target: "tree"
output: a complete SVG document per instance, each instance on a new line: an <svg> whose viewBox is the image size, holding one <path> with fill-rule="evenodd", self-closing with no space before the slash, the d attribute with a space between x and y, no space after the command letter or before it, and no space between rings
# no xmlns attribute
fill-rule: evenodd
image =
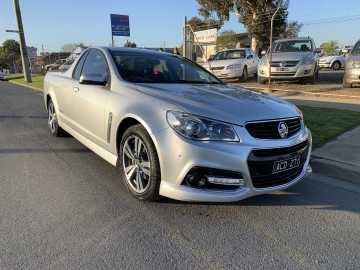
<svg viewBox="0 0 360 270"><path fill-rule="evenodd" d="M287 23L285 31L280 36L280 37L285 38L294 38L298 37L300 32L303 25L303 24L300 23L296 21L292 21L292 22Z"/></svg>
<svg viewBox="0 0 360 270"><path fill-rule="evenodd" d="M187 22L188 25L190 25L193 31L198 31L215 28L220 29L222 25L220 22L220 21L208 18L203 19L195 16L193 17L191 17Z"/></svg>
<svg viewBox="0 0 360 270"><path fill-rule="evenodd" d="M199 13L206 18L208 18L216 16L221 23L229 19L231 14L235 14L239 16L239 21L245 25L252 39L251 47L255 51L260 44L266 48L269 44L270 28L272 15L278 6L280 9L275 18L273 33L275 37L280 36L280 34L284 32L286 28L286 22L288 14L288 0L197 0L200 6Z"/></svg>
<svg viewBox="0 0 360 270"><path fill-rule="evenodd" d="M0 47L0 64L1 66L9 68L11 65L15 70L19 70L21 66L20 59L20 47L19 43L15 40L5 40L7 41L3 42L2 47Z"/></svg>
<svg viewBox="0 0 360 270"><path fill-rule="evenodd" d="M327 55L331 55L335 53L338 48L339 50L338 42L335 40L330 40L332 41L325 42L320 45L320 47L324 52Z"/></svg>
<svg viewBox="0 0 360 270"><path fill-rule="evenodd" d="M236 32L232 31L223 31L218 35L217 42L216 46L218 51L230 48L235 48L237 43Z"/></svg>
<svg viewBox="0 0 360 270"><path fill-rule="evenodd" d="M137 46L137 44L128 40L127 40L124 45L124 47L131 48L136 48Z"/></svg>
<svg viewBox="0 0 360 270"><path fill-rule="evenodd" d="M68 44L64 44L62 47L62 51L65 52L70 52L70 53L74 51L77 47L84 47L85 49L85 45L82 43L66 43Z"/></svg>

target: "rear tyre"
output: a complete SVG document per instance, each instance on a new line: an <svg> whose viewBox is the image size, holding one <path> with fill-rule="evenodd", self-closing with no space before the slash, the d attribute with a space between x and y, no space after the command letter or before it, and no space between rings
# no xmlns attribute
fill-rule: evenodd
<svg viewBox="0 0 360 270"><path fill-rule="evenodd" d="M62 137L67 136L67 132L65 131L59 126L57 113L56 112L55 107L51 99L50 99L48 103L48 125L51 135L55 137Z"/></svg>
<svg viewBox="0 0 360 270"><path fill-rule="evenodd" d="M243 73L241 77L241 81L244 82L246 82L248 79L248 71L246 65L243 69Z"/></svg>
<svg viewBox="0 0 360 270"><path fill-rule="evenodd" d="M333 63L331 69L332 67L332 70L336 71L341 69L341 63L337 61Z"/></svg>
<svg viewBox="0 0 360 270"><path fill-rule="evenodd" d="M145 129L140 125L135 125L126 130L121 140L118 159L118 166L122 180L129 191L135 198L145 201L155 201L159 199L159 192L161 177L159 160L156 150L151 138Z"/></svg>

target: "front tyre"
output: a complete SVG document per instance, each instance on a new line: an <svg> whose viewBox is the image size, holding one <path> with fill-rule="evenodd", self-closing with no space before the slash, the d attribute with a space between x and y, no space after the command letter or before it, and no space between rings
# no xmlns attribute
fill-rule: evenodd
<svg viewBox="0 0 360 270"><path fill-rule="evenodd" d="M127 188L133 196L140 200L149 201L154 201L159 199L159 190L161 178L160 175L160 167L156 150L151 138L145 129L140 125L135 125L126 130L122 138L119 151L118 164L121 176Z"/></svg>
<svg viewBox="0 0 360 270"><path fill-rule="evenodd" d="M243 69L243 71L242 75L240 79L242 82L246 82L248 79L248 75L249 77L247 67L246 65Z"/></svg>
<svg viewBox="0 0 360 270"><path fill-rule="evenodd" d="M55 137L63 137L67 135L67 133L59 126L58 121L58 117L56 112L55 107L51 99L50 99L48 103L48 125L51 135Z"/></svg>

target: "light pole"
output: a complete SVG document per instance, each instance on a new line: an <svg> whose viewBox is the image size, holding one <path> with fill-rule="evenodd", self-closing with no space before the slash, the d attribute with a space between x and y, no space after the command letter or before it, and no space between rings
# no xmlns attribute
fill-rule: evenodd
<svg viewBox="0 0 360 270"><path fill-rule="evenodd" d="M279 12L280 8L281 7L278 7L273 15L271 19L271 23L270 38L269 56L269 71L268 86L269 90L271 86L271 76L272 58L272 52L273 34L273 25L276 14Z"/></svg>
<svg viewBox="0 0 360 270"><path fill-rule="evenodd" d="M18 30L17 31L13 30L9 30L6 32L17 32L19 35L20 50L21 54L23 71L25 80L27 82L32 82L31 74L29 66L30 66L27 49L26 46L25 38L22 21L21 13L20 9L19 2L18 0L14 0L13 2L14 4L14 8L17 21Z"/></svg>

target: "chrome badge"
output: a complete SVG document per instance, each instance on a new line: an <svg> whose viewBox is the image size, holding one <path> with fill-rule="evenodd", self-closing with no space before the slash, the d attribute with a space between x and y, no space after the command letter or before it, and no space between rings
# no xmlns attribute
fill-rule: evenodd
<svg viewBox="0 0 360 270"><path fill-rule="evenodd" d="M288 134L288 127L286 123L284 122L280 122L278 125L278 132L281 138L287 138Z"/></svg>

